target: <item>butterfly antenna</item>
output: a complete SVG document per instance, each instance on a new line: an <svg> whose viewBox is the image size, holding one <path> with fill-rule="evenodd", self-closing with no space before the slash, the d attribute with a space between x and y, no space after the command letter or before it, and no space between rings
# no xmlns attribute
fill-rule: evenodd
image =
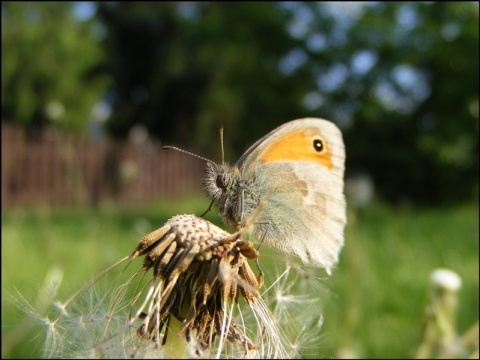
<svg viewBox="0 0 480 360"><path fill-rule="evenodd" d="M162 146L161 150L166 150L170 149L178 151L189 155L200 159L212 164L215 165L215 162L211 160L193 153L173 146Z"/></svg>
<svg viewBox="0 0 480 360"><path fill-rule="evenodd" d="M223 131L224 127L222 124L219 130L220 132L221 151L222 155L222 164L225 164L224 159L224 140Z"/></svg>

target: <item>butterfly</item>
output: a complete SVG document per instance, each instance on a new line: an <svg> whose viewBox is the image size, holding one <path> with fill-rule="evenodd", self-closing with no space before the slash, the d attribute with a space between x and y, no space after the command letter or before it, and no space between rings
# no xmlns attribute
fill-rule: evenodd
<svg viewBox="0 0 480 360"><path fill-rule="evenodd" d="M205 193L216 206L226 223L232 228L238 231L254 213L253 234L264 243L282 251L299 257L304 263L324 267L329 275L333 267L338 261L338 256L344 242L344 229L346 222L346 203L344 193L344 177L345 149L341 132L335 124L327 120L316 118L304 118L285 123L255 142L239 159L234 165L208 161L203 182Z"/></svg>

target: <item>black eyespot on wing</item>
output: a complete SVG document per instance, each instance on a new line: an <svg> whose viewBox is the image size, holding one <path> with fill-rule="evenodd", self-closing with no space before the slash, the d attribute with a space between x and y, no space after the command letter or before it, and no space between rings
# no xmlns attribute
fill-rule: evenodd
<svg viewBox="0 0 480 360"><path fill-rule="evenodd" d="M318 152L322 152L324 149L324 145L322 140L320 139L315 139L314 141L313 139L313 144L314 150Z"/></svg>

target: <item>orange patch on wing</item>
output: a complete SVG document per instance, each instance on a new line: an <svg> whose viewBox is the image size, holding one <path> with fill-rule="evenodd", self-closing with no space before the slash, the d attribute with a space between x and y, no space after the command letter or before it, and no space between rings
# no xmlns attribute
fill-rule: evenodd
<svg viewBox="0 0 480 360"><path fill-rule="evenodd" d="M266 148L264 153L259 160L264 163L268 163L278 161L309 161L318 163L330 169L333 167L330 150L326 141L317 135L314 129L305 130L289 133L277 139ZM321 139L325 148L319 152L315 150L313 143L315 139Z"/></svg>

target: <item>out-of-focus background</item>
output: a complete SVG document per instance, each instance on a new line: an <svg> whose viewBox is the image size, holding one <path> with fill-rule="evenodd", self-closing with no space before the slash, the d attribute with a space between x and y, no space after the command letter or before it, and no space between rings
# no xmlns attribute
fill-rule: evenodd
<svg viewBox="0 0 480 360"><path fill-rule="evenodd" d="M43 343L41 327L25 317L5 295L17 290L33 303L40 298L39 290L52 274L64 274L58 296L66 298L88 278L132 251L141 237L178 213L202 213L209 205L200 188L204 162L176 151L160 151L161 145L174 145L219 162L221 158L219 127L224 126L225 159L232 163L256 140L283 122L304 117L321 117L335 122L343 131L347 154L346 181L349 220L344 251L332 277L321 282L331 293L324 309L325 322L321 342L308 345L311 356L413 357L422 341L430 271L443 266L457 272L462 280L455 330L461 335L478 321L479 183L479 7L474 2L241 2L2 2L2 358L28 358L41 356ZM222 225L214 212L207 218Z"/></svg>

